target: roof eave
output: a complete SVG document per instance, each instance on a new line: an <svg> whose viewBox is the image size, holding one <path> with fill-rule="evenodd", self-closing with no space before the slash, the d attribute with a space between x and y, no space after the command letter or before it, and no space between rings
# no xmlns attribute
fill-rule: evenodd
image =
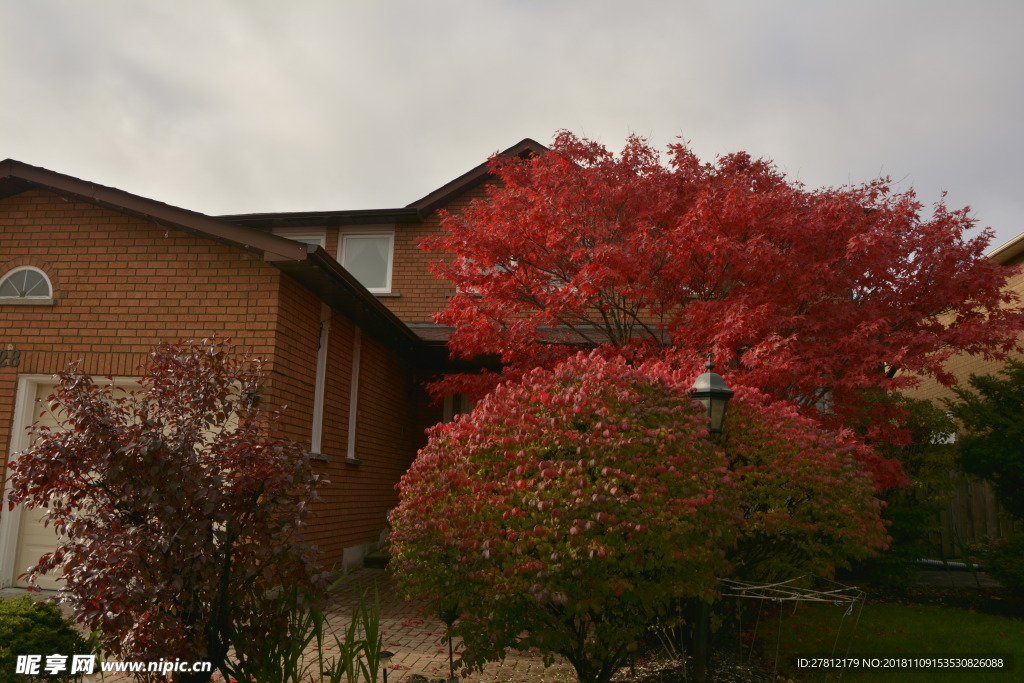
<svg viewBox="0 0 1024 683"><path fill-rule="evenodd" d="M1002 245L989 252L988 256L1004 266L1024 254L1024 231L1018 235Z"/></svg>
<svg viewBox="0 0 1024 683"><path fill-rule="evenodd" d="M332 308L352 320L361 328L389 347L414 359L422 355L425 346L418 336L323 249L317 245L303 245L307 251L307 258L302 261L279 262L274 265L311 291Z"/></svg>
<svg viewBox="0 0 1024 683"><path fill-rule="evenodd" d="M422 219L417 209L403 208L386 209L331 211L301 212L287 212L227 215L217 216L218 220L263 230L287 227L314 227L345 225L359 225L409 223L417 223Z"/></svg>
<svg viewBox="0 0 1024 683"><path fill-rule="evenodd" d="M0 181L11 188L10 195L30 189L40 189L108 208L163 225L206 237L260 254L267 262L274 262L305 259L304 246L291 240L228 223L203 214L142 197L123 191L13 160L7 159L0 163Z"/></svg>
<svg viewBox="0 0 1024 683"><path fill-rule="evenodd" d="M483 182L491 175L489 169L490 159L484 162L422 198L409 204L406 208L415 208L424 216L428 216L435 210L449 201L456 196L470 190ZM544 153L548 151L547 147L529 138L525 139L503 151L499 152L494 155L507 157L516 156L526 158L532 155Z"/></svg>

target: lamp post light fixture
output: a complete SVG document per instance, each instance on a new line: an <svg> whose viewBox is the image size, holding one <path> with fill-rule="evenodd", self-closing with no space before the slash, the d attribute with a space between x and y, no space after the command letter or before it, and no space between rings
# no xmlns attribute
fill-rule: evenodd
<svg viewBox="0 0 1024 683"><path fill-rule="evenodd" d="M711 434L722 434L728 401L733 397L734 393L725 383L722 377L713 371L714 365L711 360L711 355L709 352L707 364L705 364L706 372L700 375L695 381L691 390L691 396L702 403L705 407L709 420Z"/></svg>

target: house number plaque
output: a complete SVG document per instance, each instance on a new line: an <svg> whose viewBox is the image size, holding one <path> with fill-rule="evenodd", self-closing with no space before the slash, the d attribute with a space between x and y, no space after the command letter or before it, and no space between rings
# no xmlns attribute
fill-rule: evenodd
<svg viewBox="0 0 1024 683"><path fill-rule="evenodd" d="M0 349L0 367L17 367L20 363L20 354L22 353L9 343L6 348Z"/></svg>

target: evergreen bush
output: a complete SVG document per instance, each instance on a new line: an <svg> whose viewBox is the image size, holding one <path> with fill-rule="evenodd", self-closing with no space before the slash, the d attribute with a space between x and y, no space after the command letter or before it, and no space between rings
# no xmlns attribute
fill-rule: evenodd
<svg viewBox="0 0 1024 683"><path fill-rule="evenodd" d="M15 681L22 683L33 680L70 681L79 678L70 674L71 656L92 653L91 648L69 619L64 618L57 607L50 603L37 602L27 595L11 600L0 600L0 682ZM46 656L57 654L68 657L64 671L56 674L45 674L44 666L40 666L40 675L31 677L15 673L18 655L42 655L44 665Z"/></svg>

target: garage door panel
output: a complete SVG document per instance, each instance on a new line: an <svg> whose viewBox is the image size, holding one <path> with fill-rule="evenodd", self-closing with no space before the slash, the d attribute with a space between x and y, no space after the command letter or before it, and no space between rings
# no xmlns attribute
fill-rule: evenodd
<svg viewBox="0 0 1024 683"><path fill-rule="evenodd" d="M47 512L46 508L29 508L23 507L21 511L15 558L15 567L13 581L16 586L27 586L27 580L17 578L30 567L37 565L41 556L54 550L59 542L59 537L52 525L44 526L43 517ZM57 418L52 411L42 409L45 401L55 390L53 384L39 384L34 396L36 408L30 412L37 425L42 425L52 428L58 428ZM37 581L37 587L45 589L54 590L59 588L58 577L50 575L40 575ZM29 425L22 425L23 429Z"/></svg>
<svg viewBox="0 0 1024 683"><path fill-rule="evenodd" d="M43 518L47 510L43 508L29 508L21 507L14 557L15 561L12 579L13 585L22 587L27 586L27 581L17 578L30 567L37 565L41 556L54 550L60 539L53 526L44 526ZM53 394L55 386L51 383L36 384L36 391L32 397L35 401L33 408L26 412L37 425L53 428L59 428L58 415L52 410L47 409L45 403L48 397ZM37 578L37 587L49 590L54 590L60 587L59 576L42 575ZM119 382L119 388L129 391L139 388L138 383L127 383L122 386ZM23 430L31 425L23 424L18 428Z"/></svg>

